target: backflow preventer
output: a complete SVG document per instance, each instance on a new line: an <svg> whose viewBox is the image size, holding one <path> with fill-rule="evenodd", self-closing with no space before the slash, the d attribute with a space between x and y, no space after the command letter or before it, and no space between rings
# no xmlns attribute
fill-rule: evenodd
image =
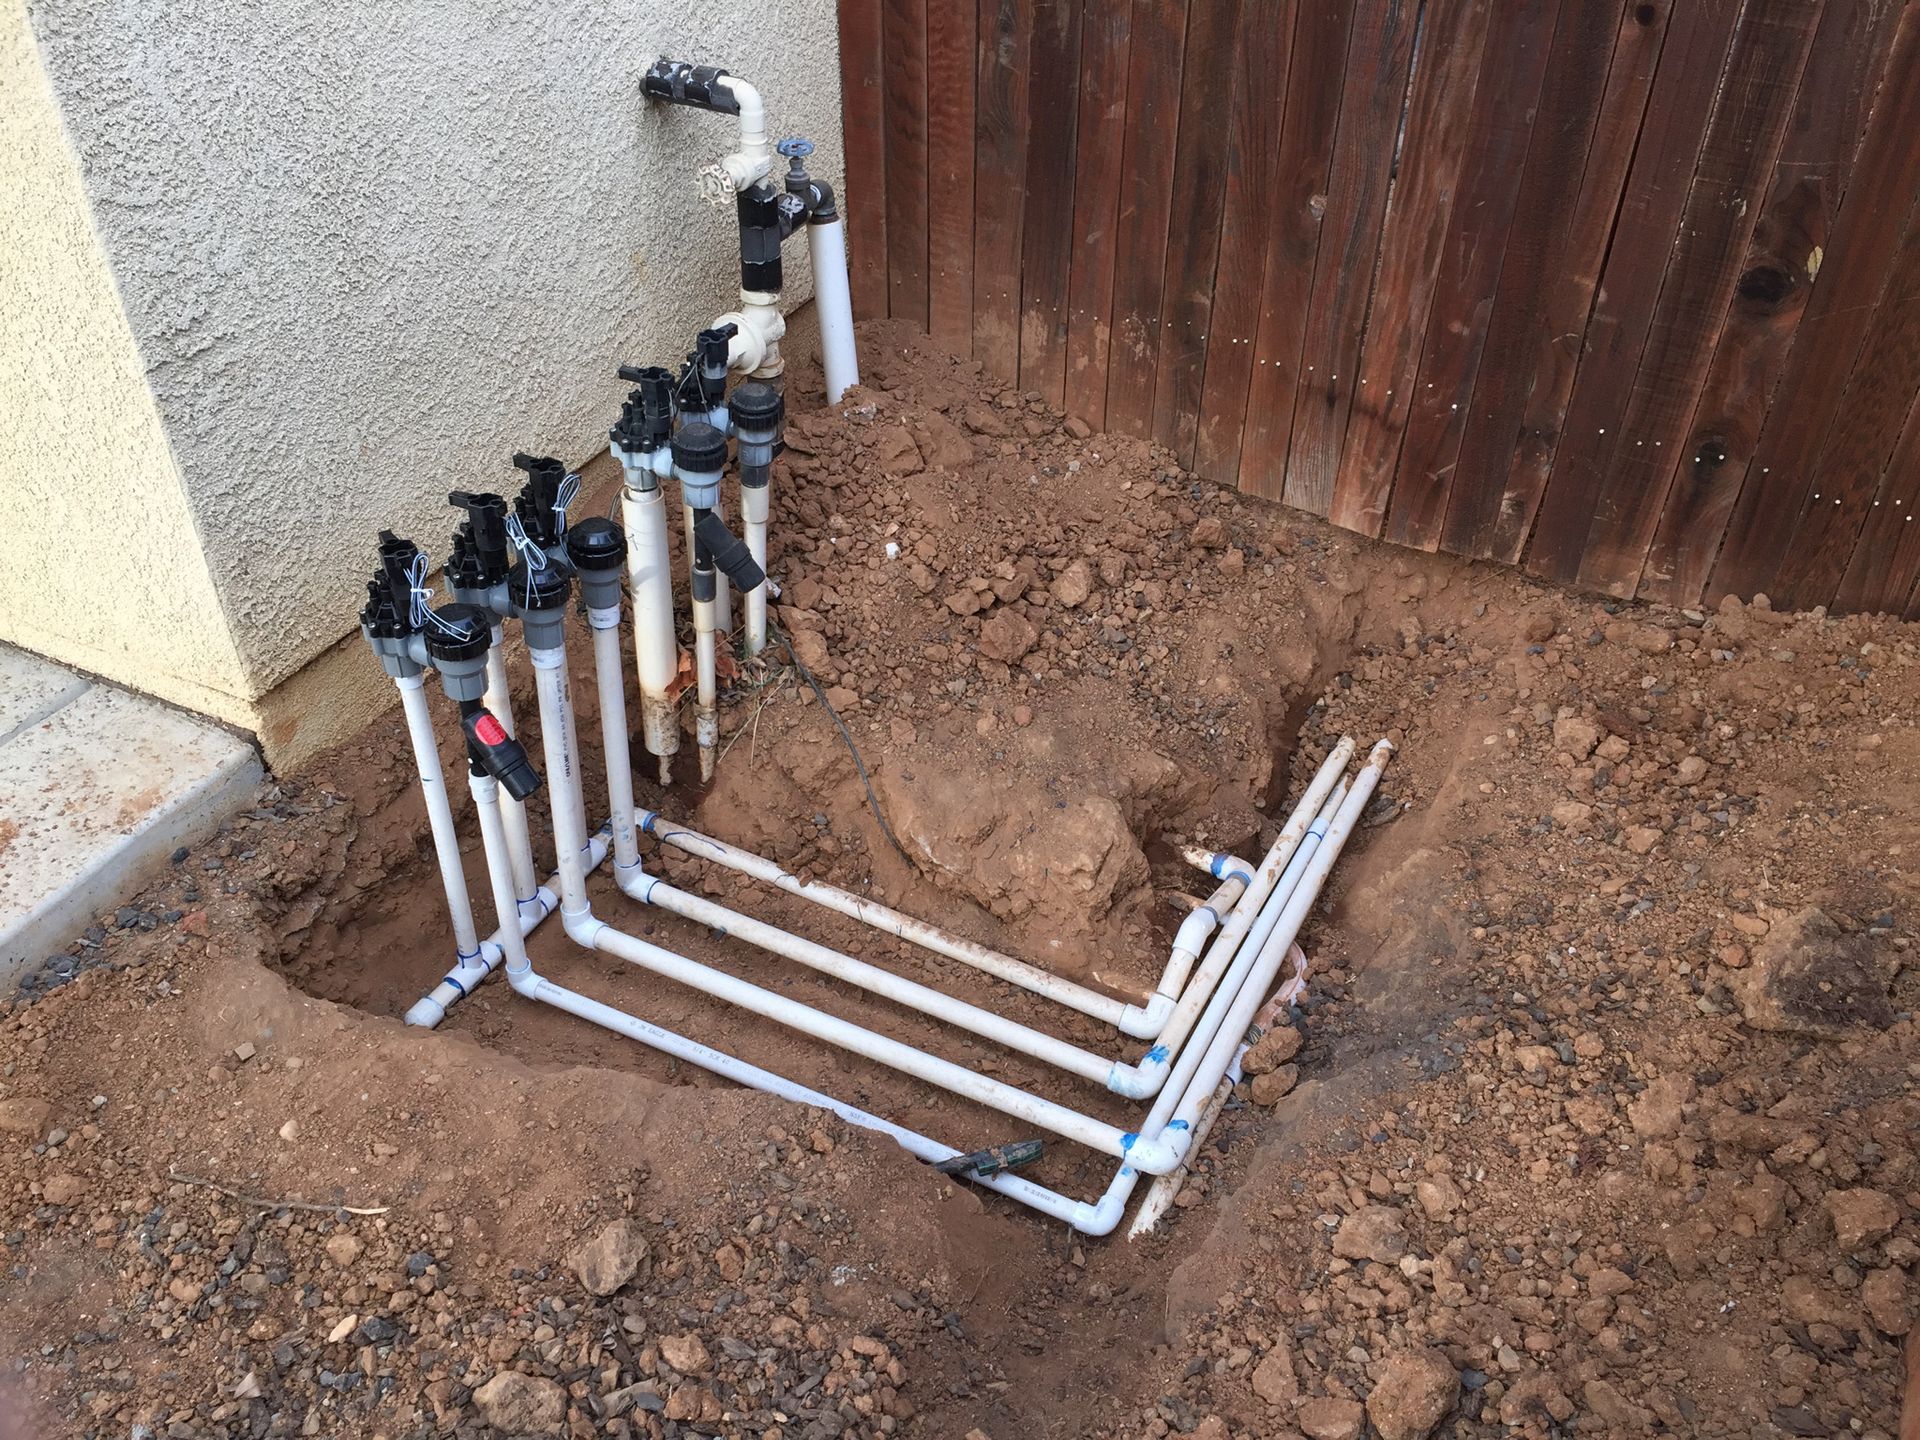
<svg viewBox="0 0 1920 1440"><path fill-rule="evenodd" d="M385 531L361 626L401 693L455 936L455 965L406 1017L429 1028L502 965L513 990L755 1089L831 1110L849 1122L887 1134L917 1157L1095 1235L1112 1231L1141 1174L1176 1177L1207 1122L1330 870L1389 762L1392 746L1381 740L1356 771L1352 739L1334 746L1259 863L1193 851L1218 888L1180 927L1154 991L1130 999L1090 988L708 836L636 803L627 710L622 612L630 599L643 743L666 783L680 740L678 645L666 489L678 489L693 624L695 729L703 780L714 772L720 646L731 643L730 591L743 601L742 648L749 659L765 646L770 477L785 418L780 390L779 244L799 226L832 239L811 247L828 345L829 399L857 380L838 215L831 190L804 172L805 142L782 143L791 168L776 191L758 92L723 71L660 60L642 86L655 99L739 115L742 147L703 172L703 187L737 197L742 237L742 307L701 333L681 369L621 367L630 390L609 436L623 475L620 520L573 518L580 478L551 457L514 455L524 480L512 504L495 492L455 491L449 500L463 512L443 574L447 597L436 604L421 551ZM1076 1200L1015 1173L1041 1150L1037 1141L962 1150L559 985L533 971L523 939L556 910L570 939L1111 1157L1116 1174L1096 1200ZM1134 1128L1123 1128L646 941L594 913L587 880L610 855L614 884L627 900L669 911L729 938L846 982L1127 1099L1152 1103ZM674 886L643 868L640 833L1112 1026L1132 1056L1087 1048ZM458 710L497 928L479 938L423 683L430 668ZM587 817L565 631L576 597L591 637L610 814L596 829ZM543 777L515 735L503 641L507 625L519 624L535 681ZM543 787L555 842L554 871L540 883L524 807ZM742 535L729 529L722 497L729 464L738 471Z"/></svg>

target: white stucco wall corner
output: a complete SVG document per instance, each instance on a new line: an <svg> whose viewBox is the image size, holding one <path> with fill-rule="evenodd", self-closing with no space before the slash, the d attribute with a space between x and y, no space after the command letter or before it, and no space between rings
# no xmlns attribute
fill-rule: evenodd
<svg viewBox="0 0 1920 1440"><path fill-rule="evenodd" d="M36 49L25 4L0 0L0 218L0 496L12 516L32 518L0 569L0 639L232 722L244 711L250 684L209 571L181 475L90 211L81 169L84 147L63 124L56 93Z"/></svg>
<svg viewBox="0 0 1920 1440"><path fill-rule="evenodd" d="M621 395L617 363L675 363L702 324L734 305L738 287L734 216L700 201L693 173L734 145L731 119L643 102L638 77L658 54L725 65L763 91L774 136L806 132L819 146L810 168L844 190L835 7L831 0L720 7L675 0L617 9L571 0L533 7L483 0L359 8L312 0L32 0L31 20L58 105L81 161L86 198L179 473L176 486L208 556L205 575L231 637L234 692L256 700L353 629L378 528L388 524L440 557L454 522L444 494L457 486L514 487L513 450L547 451L577 463L599 452ZM788 245L788 304L811 294L803 241Z"/></svg>

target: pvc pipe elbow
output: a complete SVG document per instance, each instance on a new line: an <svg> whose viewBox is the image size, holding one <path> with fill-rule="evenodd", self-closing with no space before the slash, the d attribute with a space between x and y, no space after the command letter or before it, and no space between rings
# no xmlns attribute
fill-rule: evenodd
<svg viewBox="0 0 1920 1440"><path fill-rule="evenodd" d="M524 963L524 968L517 971L510 965L506 972L506 978L511 988L517 993L528 998L540 998L538 993L543 983L542 978L533 970L530 961Z"/></svg>
<svg viewBox="0 0 1920 1440"><path fill-rule="evenodd" d="M1203 904L1191 912L1182 922L1175 935L1172 949L1175 959L1184 954L1190 963L1203 951L1208 938L1219 924L1219 917L1211 905Z"/></svg>
<svg viewBox="0 0 1920 1440"><path fill-rule="evenodd" d="M644 870L642 862L637 861L630 867L623 868L616 864L615 877L617 885L625 895L641 903L651 903L651 893L659 879Z"/></svg>
<svg viewBox="0 0 1920 1440"><path fill-rule="evenodd" d="M1161 1175L1175 1170L1185 1157L1191 1142L1191 1126L1185 1119L1170 1120L1156 1136L1127 1135L1122 1142L1125 1161L1135 1169L1146 1174Z"/></svg>
<svg viewBox="0 0 1920 1440"><path fill-rule="evenodd" d="M569 938L587 949L596 949L598 938L607 928L606 923L593 915L589 906L584 905L576 912L562 908L561 915L562 927Z"/></svg>
<svg viewBox="0 0 1920 1440"><path fill-rule="evenodd" d="M1156 1040L1165 1029L1171 1018L1177 1002L1163 993L1155 992L1144 1007L1129 1005L1124 1008L1117 1024L1122 1033L1135 1039Z"/></svg>
<svg viewBox="0 0 1920 1440"><path fill-rule="evenodd" d="M1093 1205L1082 1202L1075 1206L1068 1222L1077 1232L1093 1237L1103 1237L1112 1234L1123 1214L1128 1192L1117 1193L1111 1188ZM1129 1176L1129 1171L1123 1167L1122 1176Z"/></svg>
<svg viewBox="0 0 1920 1440"><path fill-rule="evenodd" d="M1167 1046L1155 1045L1139 1063L1132 1065L1114 1064L1107 1077L1106 1084L1109 1090L1126 1098L1137 1100L1151 1099L1160 1092L1170 1071L1171 1056Z"/></svg>

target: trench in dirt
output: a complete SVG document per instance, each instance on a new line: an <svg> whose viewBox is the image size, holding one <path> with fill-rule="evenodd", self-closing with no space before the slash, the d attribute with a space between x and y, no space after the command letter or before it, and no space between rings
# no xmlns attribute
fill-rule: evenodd
<svg viewBox="0 0 1920 1440"><path fill-rule="evenodd" d="M408 784L361 824L343 859L346 898L284 946L279 964L307 992L394 1021L443 974L448 956L444 904L413 785ZM979 1334L1019 1386L1029 1415L1072 1411L1075 1367L1034 1336L1070 1326L1073 1348L1118 1366L1163 1338L1170 1277L1212 1225L1207 1206L1175 1212L1147 1242L1091 1242L1011 1202L986 1196L988 1208L1029 1228L1037 1253L1077 1255L1092 1283L1084 1292L1033 1293L1016 1259L1003 1286L1007 1314ZM608 957L581 951L550 921L528 946L537 969L558 982L965 1149L1033 1137L1019 1122ZM597 914L665 947L1016 1085L1055 1097L1117 1125L1138 1120L1142 1107L1057 1071L621 895L602 871L589 882ZM1142 1048L1083 1016L734 873L671 854L679 885L1102 1054L1137 1056ZM855 863L829 871L835 882L1025 959L1037 953L1036 937L930 882L889 849L857 783L843 780L808 798L812 813L788 818ZM497 977L451 1013L444 1026L535 1066L621 1069L667 1085L730 1089L727 1083L602 1029L514 996ZM1298 682L1261 707L1272 768L1251 796L1270 821L1240 847L1261 853L1333 737L1319 733L1317 696L1339 680L1346 652L1330 643ZM1159 818L1149 813L1134 828L1152 883L1146 939L1129 973L1142 999L1188 906L1211 891L1213 881L1181 863ZM639 803L754 848L752 749L738 745L722 764L722 783L705 795L683 779L666 791L637 774ZM1379 1051L1399 1051L1433 1023L1402 1015L1388 1038L1335 1049L1321 1077L1331 1097L1344 1095L1336 1074L1352 1057L1351 1103L1391 1075ZM1064 1193L1092 1198L1110 1181L1114 1161L1064 1141L1052 1142L1029 1176ZM1361 873L1381 874L1417 845L1408 829L1359 831L1330 886L1337 896ZM592 686L576 672L589 811L605 811ZM1216 1132L1216 1149L1247 1153L1288 1128L1235 1107ZM793 724L831 736L831 725L803 689L780 696ZM1365 945L1310 923L1307 943L1320 937L1343 957ZM537 854L552 852L541 799L529 807ZM1451 1003L1423 987L1391 987L1423 1009ZM464 857L477 897L484 868L475 838ZM1210 1175L1233 1160L1210 1151L1200 1163ZM659 869L658 847L642 837L649 870ZM678 768L683 777L695 767L690 746ZM451 775L453 737L441 735Z"/></svg>

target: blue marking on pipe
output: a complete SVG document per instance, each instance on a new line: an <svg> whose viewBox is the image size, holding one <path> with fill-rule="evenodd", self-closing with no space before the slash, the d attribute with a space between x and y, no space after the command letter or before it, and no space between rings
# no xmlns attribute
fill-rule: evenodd
<svg viewBox="0 0 1920 1440"><path fill-rule="evenodd" d="M1140 1138L1137 1132L1124 1132L1121 1138L1121 1143L1123 1154L1131 1148L1136 1141Z"/></svg>
<svg viewBox="0 0 1920 1440"><path fill-rule="evenodd" d="M1248 871L1235 869L1224 878L1231 880L1237 879L1245 886L1251 886L1253 877Z"/></svg>
<svg viewBox="0 0 1920 1440"><path fill-rule="evenodd" d="M483 952L478 946L474 952L457 951L457 957L460 961L464 962L481 957Z"/></svg>
<svg viewBox="0 0 1920 1440"><path fill-rule="evenodd" d="M1219 853L1211 853L1209 863L1209 872L1215 878L1222 878L1222 872L1227 857Z"/></svg>
<svg viewBox="0 0 1920 1440"><path fill-rule="evenodd" d="M442 983L453 987L461 998L466 998L469 991L450 973L444 978Z"/></svg>
<svg viewBox="0 0 1920 1440"><path fill-rule="evenodd" d="M1146 1062L1155 1064L1163 1062L1168 1058L1169 1051L1166 1045L1156 1045L1149 1050L1145 1058Z"/></svg>
<svg viewBox="0 0 1920 1440"><path fill-rule="evenodd" d="M640 828L645 833L653 833L654 824L658 817L654 812L642 809L641 814Z"/></svg>
<svg viewBox="0 0 1920 1440"><path fill-rule="evenodd" d="M1189 1122L1179 1119L1175 1119L1168 1122L1167 1129L1184 1131L1190 1128Z"/></svg>
<svg viewBox="0 0 1920 1440"><path fill-rule="evenodd" d="M1212 917L1216 924L1220 921L1220 917L1210 904L1202 904L1199 909Z"/></svg>

